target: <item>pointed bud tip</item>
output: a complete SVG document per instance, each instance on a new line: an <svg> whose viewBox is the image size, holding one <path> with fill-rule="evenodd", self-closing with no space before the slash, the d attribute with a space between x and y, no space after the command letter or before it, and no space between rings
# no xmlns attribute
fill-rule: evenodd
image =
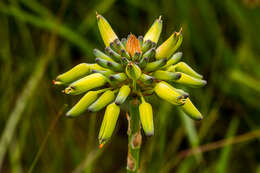
<svg viewBox="0 0 260 173"><path fill-rule="evenodd" d="M102 149L104 145L102 142L99 146L99 149Z"/></svg>
<svg viewBox="0 0 260 173"><path fill-rule="evenodd" d="M180 79L181 77L181 73L177 73L176 75L176 79Z"/></svg>
<svg viewBox="0 0 260 173"><path fill-rule="evenodd" d="M152 132L149 132L145 135L148 137L152 137L154 134L153 130Z"/></svg>
<svg viewBox="0 0 260 173"><path fill-rule="evenodd" d="M116 101L115 102L115 103L118 107L120 104L120 102Z"/></svg>
<svg viewBox="0 0 260 173"><path fill-rule="evenodd" d="M62 83L56 80L52 80L52 84L57 85L58 85Z"/></svg>
<svg viewBox="0 0 260 173"><path fill-rule="evenodd" d="M159 22L163 21L162 20L162 16L160 15L158 19Z"/></svg>
<svg viewBox="0 0 260 173"><path fill-rule="evenodd" d="M96 18L99 20L102 16L99 14L98 13L96 10Z"/></svg>

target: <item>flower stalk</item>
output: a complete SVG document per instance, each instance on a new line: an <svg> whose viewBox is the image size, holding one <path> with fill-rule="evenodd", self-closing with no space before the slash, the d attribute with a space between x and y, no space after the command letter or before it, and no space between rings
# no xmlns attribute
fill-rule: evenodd
<svg viewBox="0 0 260 173"><path fill-rule="evenodd" d="M139 107L139 100L136 98L134 98L129 101L129 114L127 114L128 126L128 132L127 130L128 138L128 147L127 166L127 173L137 173L139 168L140 160L139 162L140 154L140 150L142 141L141 128L139 114L138 105Z"/></svg>

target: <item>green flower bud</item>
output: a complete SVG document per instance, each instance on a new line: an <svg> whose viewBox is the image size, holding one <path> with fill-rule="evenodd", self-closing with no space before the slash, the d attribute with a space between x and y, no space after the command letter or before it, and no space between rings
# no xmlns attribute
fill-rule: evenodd
<svg viewBox="0 0 260 173"><path fill-rule="evenodd" d="M131 78L132 80L136 80L139 79L142 73L141 69L134 63L130 62L129 62L126 68L126 73L130 79Z"/></svg>
<svg viewBox="0 0 260 173"><path fill-rule="evenodd" d="M149 72L155 71L161 68L166 64L167 60L165 57L164 59L162 59L152 62L149 63L145 66L144 71Z"/></svg>
<svg viewBox="0 0 260 173"><path fill-rule="evenodd" d="M166 68L172 65L177 63L178 62L179 62L182 57L182 52L178 52L174 54L173 55L171 58L170 57L166 64L166 65L162 67L165 68Z"/></svg>
<svg viewBox="0 0 260 173"><path fill-rule="evenodd" d="M122 57L126 57L127 59L131 59L129 54L128 53L125 49L121 49L120 52Z"/></svg>
<svg viewBox="0 0 260 173"><path fill-rule="evenodd" d="M182 42L182 35L181 31L177 33L176 32L169 37L166 41L159 46L156 50L155 58L157 59L168 58L178 49Z"/></svg>
<svg viewBox="0 0 260 173"><path fill-rule="evenodd" d="M123 104L125 100L126 100L129 95L131 91L130 87L127 85L123 85L120 89L117 96L115 100L115 103L118 105Z"/></svg>
<svg viewBox="0 0 260 173"><path fill-rule="evenodd" d="M148 57L144 57L140 60L139 65L141 69L142 67L142 69L146 66L149 61L149 58Z"/></svg>
<svg viewBox="0 0 260 173"><path fill-rule="evenodd" d="M109 61L104 59L98 58L96 58L96 60L97 64L98 64L103 67L106 68L107 68L113 71L119 72L123 70L122 66L120 66L122 65L113 61Z"/></svg>
<svg viewBox="0 0 260 173"><path fill-rule="evenodd" d="M189 98L188 99L187 97L186 102L184 105L180 106L181 110L185 112L189 117L195 120L202 120L203 118L203 116L201 114L193 104Z"/></svg>
<svg viewBox="0 0 260 173"><path fill-rule="evenodd" d="M180 93L176 91L176 89L169 84L163 81L156 84L154 90L158 96L167 101L173 104L174 105L181 105L185 104L187 96L183 95Z"/></svg>
<svg viewBox="0 0 260 173"><path fill-rule="evenodd" d="M97 21L99 30L103 40L106 47L110 45L110 43L114 41L114 40L119 38L117 36L114 32L107 20L102 16L98 14L97 15Z"/></svg>
<svg viewBox="0 0 260 173"><path fill-rule="evenodd" d="M96 70L92 70L92 73L99 73L107 77L108 77L114 73L112 71L108 71Z"/></svg>
<svg viewBox="0 0 260 173"><path fill-rule="evenodd" d="M111 75L110 74L109 78L113 83L114 81L117 82L122 82L126 80L127 79L127 75L126 77L125 73L119 73Z"/></svg>
<svg viewBox="0 0 260 173"><path fill-rule="evenodd" d="M66 113L66 116L73 117L75 117L83 113L87 110L89 105L93 103L98 97L99 93L103 92L108 89L103 90L95 91L90 91L85 94L76 104L75 106Z"/></svg>
<svg viewBox="0 0 260 173"><path fill-rule="evenodd" d="M64 84L68 84L72 82L89 74L90 74L91 71L89 65L90 64L82 63L78 65L77 65L70 70L58 76L57 77L55 81L52 82L57 85Z"/></svg>
<svg viewBox="0 0 260 173"><path fill-rule="evenodd" d="M143 44L143 36L138 36L138 40L140 44L141 48Z"/></svg>
<svg viewBox="0 0 260 173"><path fill-rule="evenodd" d="M153 58L155 54L156 49L154 48L149 49L148 51L143 54L143 57L149 57L149 59Z"/></svg>
<svg viewBox="0 0 260 173"><path fill-rule="evenodd" d="M159 39L162 29L162 22L161 17L160 15L159 19L156 19L148 31L145 35L144 38L144 42L148 40L152 40L150 41L157 43Z"/></svg>
<svg viewBox="0 0 260 173"><path fill-rule="evenodd" d="M141 51L144 53L150 49L150 48L154 47L155 42L154 44L151 40L145 40L147 41L143 42L142 46Z"/></svg>
<svg viewBox="0 0 260 173"><path fill-rule="evenodd" d="M204 77L198 73L191 68L190 66L183 62L180 62L175 65L173 67L176 72L182 72L186 74L196 78L201 79ZM171 68L170 70L172 70Z"/></svg>
<svg viewBox="0 0 260 173"><path fill-rule="evenodd" d="M177 73L160 70L158 70L154 72L153 75L156 79L169 81L173 81L179 79L181 77L181 73Z"/></svg>
<svg viewBox="0 0 260 173"><path fill-rule="evenodd" d="M106 77L101 74L97 73L94 73L89 75L74 82L67 87L64 91L64 93L74 95L80 94L92 89L95 88L103 86L107 81Z"/></svg>
<svg viewBox="0 0 260 173"><path fill-rule="evenodd" d="M140 77L139 80L145 84L149 85L153 83L154 81L154 77L147 75L143 73Z"/></svg>
<svg viewBox="0 0 260 173"><path fill-rule="evenodd" d="M145 101L142 97L142 102L139 106L139 110L141 123L144 131L147 136L152 136L154 133L153 115L152 107L149 103L145 102Z"/></svg>
<svg viewBox="0 0 260 173"><path fill-rule="evenodd" d="M108 71L112 72L112 71L99 65L96 63L92 64L88 64L91 70L97 70L104 71Z"/></svg>
<svg viewBox="0 0 260 173"><path fill-rule="evenodd" d="M117 62L121 62L121 57L118 53L111 49L111 47L106 47L105 50L108 55L110 55L111 58Z"/></svg>
<svg viewBox="0 0 260 173"><path fill-rule="evenodd" d="M102 59L113 62L115 61L107 55L101 51L97 49L95 49L94 48L93 53L97 59L98 58Z"/></svg>
<svg viewBox="0 0 260 173"><path fill-rule="evenodd" d="M122 38L121 40L121 44L122 43L124 47L126 47L127 39L126 38Z"/></svg>
<svg viewBox="0 0 260 173"><path fill-rule="evenodd" d="M107 106L100 130L98 139L99 137L100 149L106 141L111 137L116 125L119 115L120 111L120 107L115 104L116 103L111 103L111 104Z"/></svg>
<svg viewBox="0 0 260 173"><path fill-rule="evenodd" d="M115 98L115 96L114 91L109 90L105 92L95 101L95 102L88 107L88 111L92 112L96 112L100 110L106 106L108 104L112 102Z"/></svg>
<svg viewBox="0 0 260 173"><path fill-rule="evenodd" d="M181 72L178 73L181 73L181 77L177 80L174 81L174 82L187 85L191 87L198 88L196 87L201 87L205 85L206 85L207 82L204 80L198 79L193 77Z"/></svg>

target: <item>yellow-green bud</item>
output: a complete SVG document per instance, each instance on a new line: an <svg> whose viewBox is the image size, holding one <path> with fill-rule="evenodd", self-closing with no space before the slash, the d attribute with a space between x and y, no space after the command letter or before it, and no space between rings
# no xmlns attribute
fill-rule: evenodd
<svg viewBox="0 0 260 173"><path fill-rule="evenodd" d="M173 81L179 79L181 77L181 73L170 72L161 70L158 70L154 72L153 75L156 79L169 81Z"/></svg>
<svg viewBox="0 0 260 173"><path fill-rule="evenodd" d="M143 41L144 39L144 43L147 40L151 40L153 42L157 43L159 39L162 29L162 23L161 16L157 19L156 19L148 31L145 35Z"/></svg>
<svg viewBox="0 0 260 173"><path fill-rule="evenodd" d="M97 49L95 49L94 48L93 53L97 59L98 58L104 59L108 61L114 62L114 60L107 55L101 51Z"/></svg>
<svg viewBox="0 0 260 173"><path fill-rule="evenodd" d="M107 81L106 77L99 73L95 73L87 76L74 82L67 87L64 91L64 93L74 95L80 94L92 89L95 88L103 86Z"/></svg>
<svg viewBox="0 0 260 173"><path fill-rule="evenodd" d="M99 141L102 146L110 137L111 137L116 125L119 115L120 111L120 107L115 104L116 103L111 103L111 104L107 106L100 130L99 135Z"/></svg>
<svg viewBox="0 0 260 173"><path fill-rule="evenodd" d="M182 72L186 74L196 78L201 79L204 77L198 73L191 68L190 66L183 62L180 62L175 65L173 67L176 72ZM170 70L172 70L171 68Z"/></svg>
<svg viewBox="0 0 260 173"><path fill-rule="evenodd" d="M196 78L193 77L181 72L178 73L181 73L181 77L177 80L174 81L174 82L187 85L191 87L198 88L196 87L201 87L205 85L206 85L207 82L204 80L203 80Z"/></svg>
<svg viewBox="0 0 260 173"><path fill-rule="evenodd" d="M115 103L118 105L122 104L126 100L129 95L131 90L129 86L127 85L123 85L120 89L118 94L115 100Z"/></svg>
<svg viewBox="0 0 260 173"><path fill-rule="evenodd" d="M187 96L182 94L176 90L177 89L173 87L169 84L163 81L158 83L157 83L154 89L154 90L159 97L173 104L174 105L181 105L185 104L187 97Z"/></svg>
<svg viewBox="0 0 260 173"><path fill-rule="evenodd" d="M100 110L106 106L108 104L112 102L115 98L115 96L114 91L109 90L105 92L95 101L95 102L88 107L88 111L92 112L96 112Z"/></svg>
<svg viewBox="0 0 260 173"><path fill-rule="evenodd" d="M153 115L152 107L149 103L145 102L145 101L142 97L142 102L139 106L139 110L141 123L144 131L147 136L152 136L154 133Z"/></svg>
<svg viewBox="0 0 260 173"><path fill-rule="evenodd" d="M57 85L64 84L68 84L74 81L87 75L91 72L89 64L85 63L80 63L82 64L77 65L68 71L58 76L57 76L56 80L53 81L53 83Z"/></svg>
<svg viewBox="0 0 260 173"><path fill-rule="evenodd" d="M168 58L178 49L182 42L182 35L181 31L177 33L176 32L169 37L166 41L159 46L156 50L155 58L157 59Z"/></svg>
<svg viewBox="0 0 260 173"><path fill-rule="evenodd" d="M135 80L139 79L142 73L141 69L136 64L132 62L129 62L127 66L126 67L126 73L128 76L130 78L134 80Z"/></svg>
<svg viewBox="0 0 260 173"><path fill-rule="evenodd" d="M182 52L178 52L174 54L173 55L170 59L169 57L169 59L166 64L166 65L161 68L166 68L172 65L177 63L178 62L179 62L182 57Z"/></svg>
<svg viewBox="0 0 260 173"><path fill-rule="evenodd" d="M126 77L125 73L119 73L111 75L110 74L109 79L113 82L122 82L126 80L127 79L127 75Z"/></svg>
<svg viewBox="0 0 260 173"><path fill-rule="evenodd" d="M165 57L164 59L162 59L152 62L149 63L145 66L144 71L149 72L151 72L157 70L161 68L166 64L167 60Z"/></svg>
<svg viewBox="0 0 260 173"><path fill-rule="evenodd" d="M139 79L139 80L145 84L149 85L153 83L154 81L154 77L147 75L143 73Z"/></svg>
<svg viewBox="0 0 260 173"><path fill-rule="evenodd" d="M98 14L97 15L97 21L99 30L103 40L106 47L110 45L110 43L112 43L115 39L119 39L118 38L117 36L108 22L104 17Z"/></svg>
<svg viewBox="0 0 260 173"><path fill-rule="evenodd" d="M92 64L88 64L91 70L95 70L108 71L112 72L112 71L106 68L101 67L101 66L96 63Z"/></svg>
<svg viewBox="0 0 260 173"><path fill-rule="evenodd" d="M185 104L182 106L180 106L181 110L182 110L191 118L195 120L199 120L203 119L203 116L201 114L193 104L189 98L185 99L187 100Z"/></svg>
<svg viewBox="0 0 260 173"><path fill-rule="evenodd" d="M98 97L98 93L99 94L101 90L97 91L90 91L85 94L76 104L75 106L66 113L66 116L73 117L75 117L81 114L87 110L89 105L93 103Z"/></svg>

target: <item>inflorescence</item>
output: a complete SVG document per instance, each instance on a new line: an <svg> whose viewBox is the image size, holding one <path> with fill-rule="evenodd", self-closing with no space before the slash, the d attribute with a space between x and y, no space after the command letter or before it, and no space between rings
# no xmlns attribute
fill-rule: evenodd
<svg viewBox="0 0 260 173"><path fill-rule="evenodd" d="M73 108L67 112L66 116L75 117L86 111L92 112L96 112L106 107L105 113L99 134L99 140L101 147L110 138L114 130L120 111L120 106L127 101L129 97L136 98L140 101L139 111L142 127L146 135L154 135L153 113L151 104L145 101L145 97L152 95L155 93L161 98L177 106L189 116L193 119L198 120L202 120L202 115L193 104L189 98L189 94L182 90L173 87L176 83L194 87L200 87L205 85L206 81L201 78L204 78L185 63L180 61L182 57L182 52L176 52L183 40L181 28L179 32L175 32L164 42L158 46L157 45L162 29L162 22L161 17L155 20L151 27L145 35L137 37L131 33L127 38L119 39L105 18L97 13L97 21L99 30L106 47L103 52L95 48L93 52L96 58L94 64L82 63L76 66L70 70L58 76L52 83L59 85L63 84L68 86L62 91L66 94L72 95L85 94Z"/></svg>

